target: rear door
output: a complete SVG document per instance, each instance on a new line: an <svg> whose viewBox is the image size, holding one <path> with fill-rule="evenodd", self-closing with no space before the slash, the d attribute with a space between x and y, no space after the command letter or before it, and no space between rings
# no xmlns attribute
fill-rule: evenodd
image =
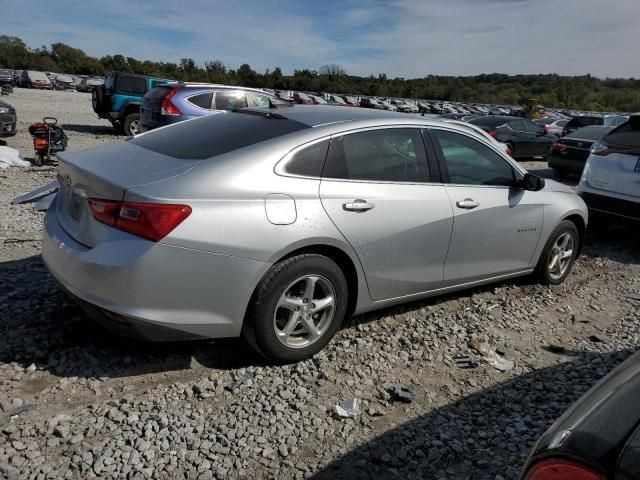
<svg viewBox="0 0 640 480"><path fill-rule="evenodd" d="M373 300L382 300L410 295L440 287L443 279L443 268L451 234L452 222L452 211L445 187L439 180L436 162L429 166L420 128L393 128L389 127L355 132L332 138L320 186L320 197L326 212L356 252L364 270L370 294Z"/></svg>
<svg viewBox="0 0 640 480"><path fill-rule="evenodd" d="M528 269L538 243L543 222L543 204L541 192L524 191L513 187L516 176L512 166L496 151L471 136L443 128L432 128L431 132L441 163L446 189L450 199L454 218L452 237L445 265L444 277L445 283L457 284L479 280L502 274L514 273Z"/></svg>
<svg viewBox="0 0 640 480"><path fill-rule="evenodd" d="M612 131L603 138L603 142L608 146L603 155L592 154L589 163L589 167L585 178L591 187L640 198L640 116L633 116L629 121Z"/></svg>
<svg viewBox="0 0 640 480"><path fill-rule="evenodd" d="M551 142L548 137L544 135L544 128L529 120L523 120L527 132L531 142L531 154L537 156L543 156L549 153Z"/></svg>
<svg viewBox="0 0 640 480"><path fill-rule="evenodd" d="M524 120L516 120L509 123L508 126L513 130L515 143L515 150L519 156L524 156L533 155L535 151L533 134L527 131Z"/></svg>

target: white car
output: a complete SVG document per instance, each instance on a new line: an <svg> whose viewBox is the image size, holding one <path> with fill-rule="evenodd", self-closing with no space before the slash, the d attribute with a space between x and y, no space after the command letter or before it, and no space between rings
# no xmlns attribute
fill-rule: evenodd
<svg viewBox="0 0 640 480"><path fill-rule="evenodd" d="M592 148L591 153L587 160L576 192L583 198L591 213L610 215L636 220L640 220L640 112L631 116L628 121L613 130L603 137L601 141Z"/></svg>
<svg viewBox="0 0 640 480"><path fill-rule="evenodd" d="M564 126L568 123L569 119L563 119L552 117L547 117L534 122L544 127L547 134L552 134L558 136L562 136Z"/></svg>

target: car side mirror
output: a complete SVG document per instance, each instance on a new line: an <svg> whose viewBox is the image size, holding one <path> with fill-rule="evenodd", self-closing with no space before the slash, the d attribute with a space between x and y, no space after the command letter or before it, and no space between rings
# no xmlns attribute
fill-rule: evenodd
<svg viewBox="0 0 640 480"><path fill-rule="evenodd" d="M517 181L517 186L523 190L532 191L539 191L543 189L545 185L545 180L542 178L532 174L526 173L522 179Z"/></svg>

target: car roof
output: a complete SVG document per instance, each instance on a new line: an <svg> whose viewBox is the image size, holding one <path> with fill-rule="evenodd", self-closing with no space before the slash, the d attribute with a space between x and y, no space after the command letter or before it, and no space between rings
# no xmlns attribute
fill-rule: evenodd
<svg viewBox="0 0 640 480"><path fill-rule="evenodd" d="M420 121L424 118L417 116L413 117L405 113L398 113L382 110L353 108L331 105L296 105L273 109L249 109L272 113L276 113L280 116L313 127L334 123L356 121L364 121L394 119L399 119Z"/></svg>
<svg viewBox="0 0 640 480"><path fill-rule="evenodd" d="M274 94L265 91L260 89L247 87L230 85L208 83L190 82L174 81L170 81L158 86L169 86L179 88L211 88L228 89L250 91L267 95L274 96Z"/></svg>

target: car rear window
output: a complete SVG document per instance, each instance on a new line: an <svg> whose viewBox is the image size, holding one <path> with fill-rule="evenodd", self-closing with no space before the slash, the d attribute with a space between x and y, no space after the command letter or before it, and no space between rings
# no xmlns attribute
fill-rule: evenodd
<svg viewBox="0 0 640 480"><path fill-rule="evenodd" d="M611 131L612 127L596 126L586 126L579 129L564 137L565 138L587 139L590 140L599 140L610 131Z"/></svg>
<svg viewBox="0 0 640 480"><path fill-rule="evenodd" d="M507 123L508 120L502 117L488 116L480 117L471 120L469 123L482 126L493 127Z"/></svg>
<svg viewBox="0 0 640 480"><path fill-rule="evenodd" d="M304 124L285 118L269 118L265 116L245 113L221 113L186 122L181 122L164 129L149 132L134 138L129 141L136 145L162 154L181 159L208 159L242 148L310 127Z"/></svg>
<svg viewBox="0 0 640 480"><path fill-rule="evenodd" d="M169 92L171 91L171 87L165 86L157 86L145 94L144 98L145 102L157 103L161 103Z"/></svg>
<svg viewBox="0 0 640 480"><path fill-rule="evenodd" d="M567 127L572 128L577 128L586 126L591 125L602 125L605 120L601 117L588 117L575 117L568 122Z"/></svg>
<svg viewBox="0 0 640 480"><path fill-rule="evenodd" d="M118 80L118 91L124 93L143 94L146 92L146 88L147 82L145 78L134 77L125 75L121 75Z"/></svg>
<svg viewBox="0 0 640 480"><path fill-rule="evenodd" d="M626 122L613 130L607 135L604 137L604 141L611 144L636 148L640 148L640 115L636 116L633 116Z"/></svg>

